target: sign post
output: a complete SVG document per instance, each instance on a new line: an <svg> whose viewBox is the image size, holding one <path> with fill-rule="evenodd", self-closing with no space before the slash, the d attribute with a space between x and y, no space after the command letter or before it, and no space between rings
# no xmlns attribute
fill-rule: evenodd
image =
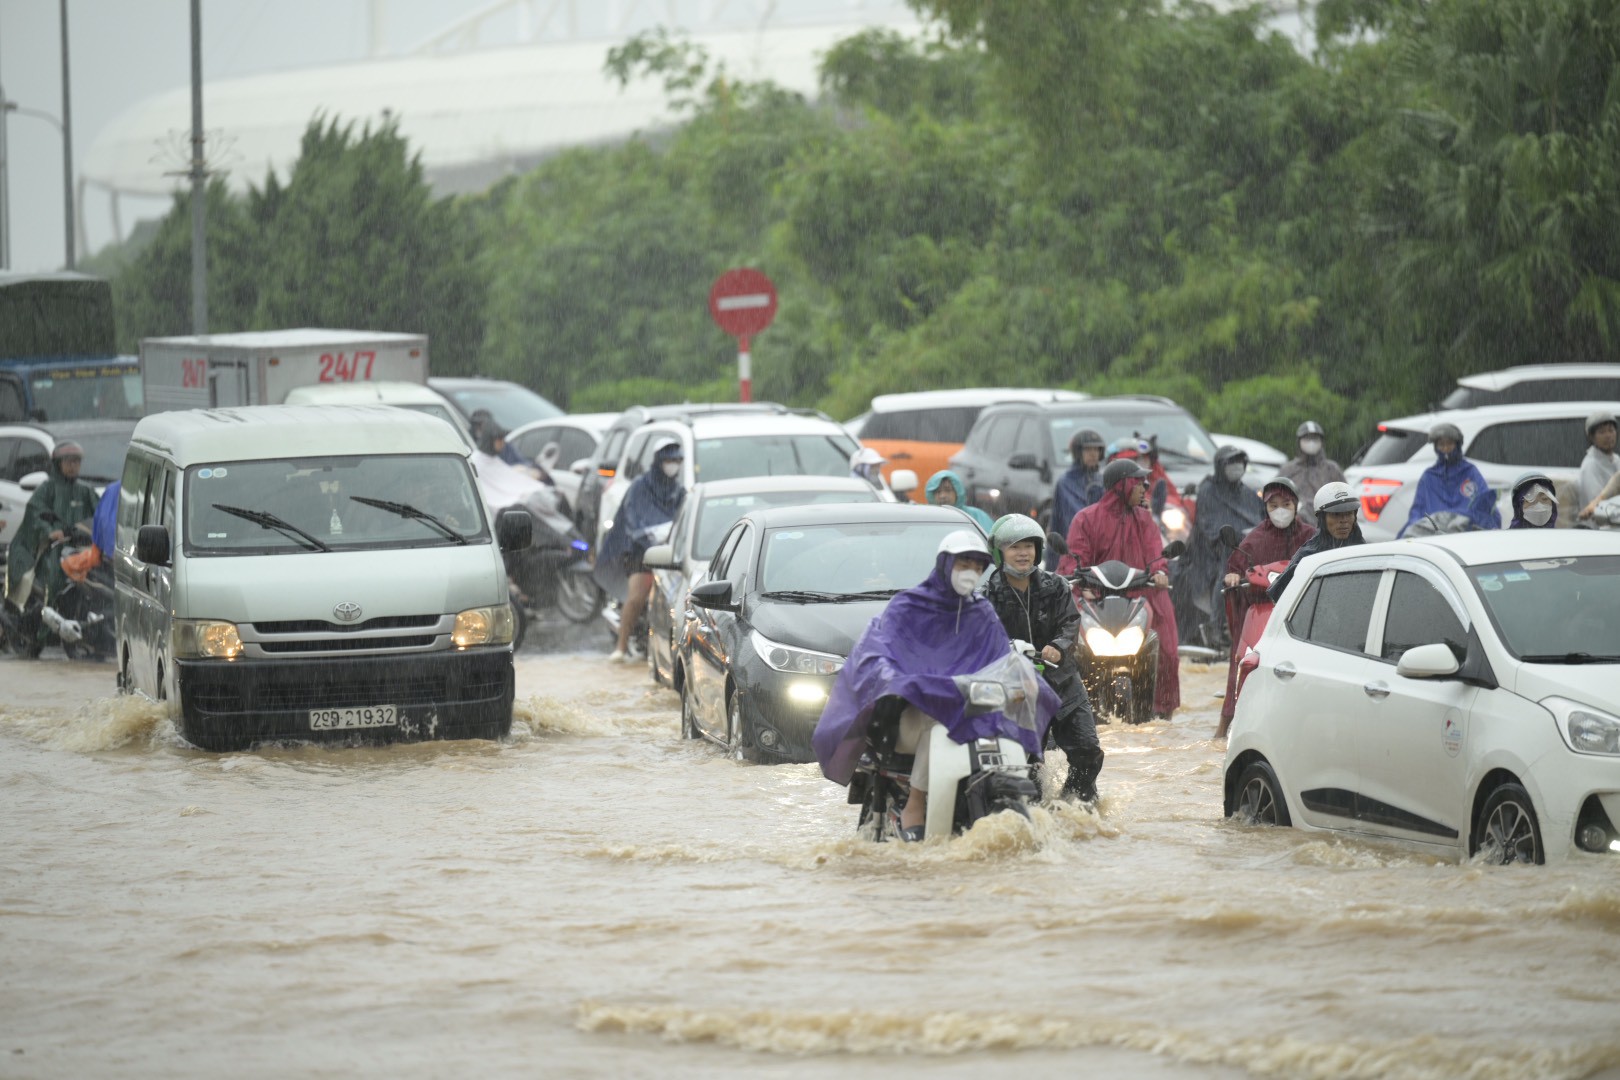
<svg viewBox="0 0 1620 1080"><path fill-rule="evenodd" d="M709 312L716 323L724 332L738 339L738 373L740 401L751 402L751 367L750 338L770 326L776 312L778 299L773 283L764 273L753 269L742 268L725 271L714 283L709 294Z"/></svg>

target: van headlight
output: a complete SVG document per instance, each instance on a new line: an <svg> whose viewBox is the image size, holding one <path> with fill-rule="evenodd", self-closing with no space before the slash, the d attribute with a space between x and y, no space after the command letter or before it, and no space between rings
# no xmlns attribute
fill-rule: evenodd
<svg viewBox="0 0 1620 1080"><path fill-rule="evenodd" d="M1620 755L1620 718L1569 699L1552 697L1543 700L1541 704L1552 712L1557 720L1559 729L1569 747L1577 753L1604 755Z"/></svg>
<svg viewBox="0 0 1620 1080"><path fill-rule="evenodd" d="M750 640L758 656L774 670L787 673L830 676L835 674L844 666L845 657L784 645L768 639L757 631L752 631Z"/></svg>
<svg viewBox="0 0 1620 1080"><path fill-rule="evenodd" d="M215 620L174 619L172 625L172 651L176 659L231 659L241 655L243 648L236 624Z"/></svg>
<svg viewBox="0 0 1620 1080"><path fill-rule="evenodd" d="M511 643L514 635L514 615L510 603L503 603L498 605L468 609L457 614L452 634L453 643L460 648L484 645L502 645Z"/></svg>

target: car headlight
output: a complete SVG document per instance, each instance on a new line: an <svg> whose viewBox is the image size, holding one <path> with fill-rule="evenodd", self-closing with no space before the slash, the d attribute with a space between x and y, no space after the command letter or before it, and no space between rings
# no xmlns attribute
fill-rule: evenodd
<svg viewBox="0 0 1620 1080"><path fill-rule="evenodd" d="M1136 625L1129 625L1116 636L1097 626L1092 626L1085 631L1085 639L1088 647L1094 656L1131 656L1140 651L1145 639L1144 629Z"/></svg>
<svg viewBox="0 0 1620 1080"><path fill-rule="evenodd" d="M1570 699L1550 697L1540 703L1552 712L1558 722L1559 730L1569 748L1578 753L1602 755L1620 755L1620 718Z"/></svg>
<svg viewBox="0 0 1620 1080"><path fill-rule="evenodd" d="M485 607L467 609L457 614L452 632L452 640L457 647L463 648L481 645L497 645L510 644L514 635L514 618L512 606L508 603Z"/></svg>
<svg viewBox="0 0 1620 1080"><path fill-rule="evenodd" d="M236 624L224 621L175 619L172 625L172 641L173 653L176 658L191 659L235 658L242 653L243 648Z"/></svg>
<svg viewBox="0 0 1620 1080"><path fill-rule="evenodd" d="M985 707L995 709L1004 707L1007 702L1007 689L1001 682L976 680L969 683L969 703L974 706Z"/></svg>
<svg viewBox="0 0 1620 1080"><path fill-rule="evenodd" d="M749 638L756 652L762 660L775 670L786 673L830 676L835 674L844 666L845 658L836 655L784 645L768 639L757 631L753 631Z"/></svg>

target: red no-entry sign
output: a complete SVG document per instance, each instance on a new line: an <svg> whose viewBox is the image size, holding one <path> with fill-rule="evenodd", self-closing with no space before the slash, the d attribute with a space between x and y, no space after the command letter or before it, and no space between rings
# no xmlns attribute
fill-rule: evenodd
<svg viewBox="0 0 1620 1080"><path fill-rule="evenodd" d="M726 333L737 338L739 347L738 366L740 401L751 401L751 369L750 338L770 326L777 309L777 295L773 284L765 274L754 269L740 268L726 271L714 283L709 294L709 310L716 324Z"/></svg>

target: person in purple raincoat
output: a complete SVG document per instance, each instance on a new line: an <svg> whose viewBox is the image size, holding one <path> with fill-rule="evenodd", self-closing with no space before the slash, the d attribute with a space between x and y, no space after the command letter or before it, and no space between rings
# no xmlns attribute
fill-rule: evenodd
<svg viewBox="0 0 1620 1080"><path fill-rule="evenodd" d="M940 544L932 574L918 586L898 592L858 638L836 680L811 741L826 777L847 787L865 745L866 731L880 700L900 697L929 723L943 724L955 742L1000 735L1017 740L1032 759L1040 758L1046 728L1061 705L1056 694L1039 678L1037 731L1024 728L998 711L968 716L955 676L977 672L1009 655L1010 639L991 603L974 592L991 558L984 540L975 530L950 532ZM903 839L921 839L927 791L914 786L901 817ZM913 777L926 775L929 729L919 730Z"/></svg>

